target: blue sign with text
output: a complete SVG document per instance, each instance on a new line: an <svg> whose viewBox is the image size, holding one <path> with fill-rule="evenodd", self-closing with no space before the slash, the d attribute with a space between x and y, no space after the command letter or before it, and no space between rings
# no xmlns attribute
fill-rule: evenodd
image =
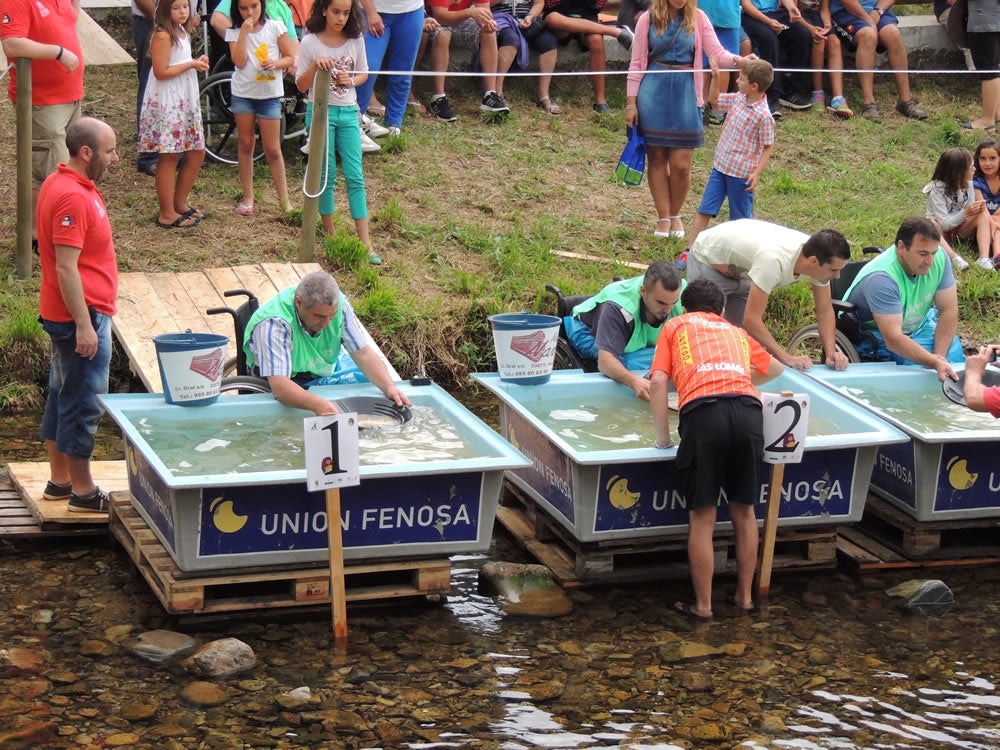
<svg viewBox="0 0 1000 750"><path fill-rule="evenodd" d="M175 538L175 519L171 491L161 479L143 455L126 438L125 443L126 462L128 469L129 488L132 496L161 534L161 538L172 551L176 551Z"/></svg>
<svg viewBox="0 0 1000 750"><path fill-rule="evenodd" d="M540 431L512 409L505 409L504 437L533 463L531 467L513 472L565 517L571 524L575 524L573 475L571 459Z"/></svg>
<svg viewBox="0 0 1000 750"><path fill-rule="evenodd" d="M914 446L912 442L880 446L877 453L870 483L873 488L883 491L911 509L916 510L917 503L916 496Z"/></svg>
<svg viewBox="0 0 1000 750"><path fill-rule="evenodd" d="M943 443L937 486L933 508L934 512L1000 507L1000 476L994 471L997 464L995 443L989 442L969 443Z"/></svg>

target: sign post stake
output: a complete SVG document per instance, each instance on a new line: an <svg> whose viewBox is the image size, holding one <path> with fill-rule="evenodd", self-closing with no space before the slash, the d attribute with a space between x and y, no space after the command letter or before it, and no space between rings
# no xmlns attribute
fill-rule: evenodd
<svg viewBox="0 0 1000 750"><path fill-rule="evenodd" d="M763 525L756 593L758 602L768 599L774 556L774 549L781 502L781 495L786 463L801 463L808 426L809 396L805 394L795 394L790 391L783 391L779 394L762 394L764 425L764 462L771 464L765 520Z"/></svg>
<svg viewBox="0 0 1000 750"><path fill-rule="evenodd" d="M346 590L344 569L342 532L340 519L341 515L340 490L336 488L326 489L326 510L328 523L330 594L334 639L339 642L345 642L347 638Z"/></svg>

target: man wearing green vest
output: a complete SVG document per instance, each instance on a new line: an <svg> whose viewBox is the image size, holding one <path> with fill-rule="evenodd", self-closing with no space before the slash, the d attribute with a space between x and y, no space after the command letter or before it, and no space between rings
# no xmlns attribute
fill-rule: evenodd
<svg viewBox="0 0 1000 750"><path fill-rule="evenodd" d="M668 261L661 260L651 264L644 275L610 284L597 294L576 306L564 322L569 340L580 355L597 361L598 369L606 376L633 389L637 397L649 401L649 380L643 376L649 369L660 329L664 321L683 313L679 299L685 285L676 268Z"/></svg>
<svg viewBox="0 0 1000 750"><path fill-rule="evenodd" d="M877 349L865 340L858 348L859 354L899 364L918 364L936 370L939 380L958 379L951 363L964 361L962 346L957 337L958 307L956 284L950 263L940 245L940 232L930 220L922 217L911 217L903 221L896 235L895 245L864 266L844 297L856 306L861 326L872 334L877 343Z"/></svg>
<svg viewBox="0 0 1000 750"><path fill-rule="evenodd" d="M335 280L325 271L315 271L303 277L296 287L285 289L258 309L248 323L243 344L249 370L267 379L275 398L286 406L311 411L318 415L336 414L336 408L330 401L308 390L309 385L325 385L334 373L341 350L346 351L368 381L380 389L386 397L399 406L412 405L392 380L383 362Z"/></svg>

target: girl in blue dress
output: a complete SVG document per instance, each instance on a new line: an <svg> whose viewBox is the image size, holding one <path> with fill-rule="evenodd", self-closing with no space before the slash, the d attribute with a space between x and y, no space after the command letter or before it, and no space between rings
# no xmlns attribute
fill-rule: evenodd
<svg viewBox="0 0 1000 750"><path fill-rule="evenodd" d="M1000 145L994 138L986 138L979 143L976 149L974 157L975 173L973 184L976 200L984 200L988 211L991 217L991 245L995 254L996 248L1000 247L1000 198ZM981 267L988 268L984 262ZM993 262L997 261L994 254Z"/></svg>
<svg viewBox="0 0 1000 750"><path fill-rule="evenodd" d="M650 10L642 14L637 21L627 84L626 123L631 128L637 126L646 143L648 184L658 216L655 236L684 238L685 233L680 213L690 185L690 171L694 148L704 146L702 119L703 95L702 53L709 58L713 69L740 67L745 59L727 52L719 42L709 19L696 5L696 0L654 0Z"/></svg>

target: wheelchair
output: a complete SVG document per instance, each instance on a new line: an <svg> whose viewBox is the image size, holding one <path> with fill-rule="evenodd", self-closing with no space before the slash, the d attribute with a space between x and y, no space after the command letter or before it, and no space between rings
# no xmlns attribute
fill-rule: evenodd
<svg viewBox="0 0 1000 750"><path fill-rule="evenodd" d="M834 312L836 321L835 340L836 349L845 355L851 363L860 363L863 359L856 347L867 339L871 345L870 351L878 350L877 342L872 334L862 329L856 313L856 305L843 299L858 274L870 258L863 258L859 260L849 261L842 270L839 278L831 280L830 287ZM806 354L816 361L823 362L825 358L817 324L810 324L802 328L794 334L787 347L788 352L793 355ZM872 246L863 248L863 255L878 255L883 251L879 248Z"/></svg>
<svg viewBox="0 0 1000 750"><path fill-rule="evenodd" d="M223 292L223 297L243 296L247 299L236 308L226 307L217 307L206 310L207 315L229 314L233 321L237 351L236 356L225 362L220 390L223 394L262 393L270 393L270 388L267 380L250 374L247 366L245 353L242 346L247 326L251 318L259 307L259 299L247 289L235 289Z"/></svg>
<svg viewBox="0 0 1000 750"><path fill-rule="evenodd" d="M556 297L556 314L560 319L559 335L553 367L557 370L564 369L581 369L585 372L598 372L597 359L582 357L574 348L569 340L565 329L564 318L570 316L577 305L593 296L589 294L563 296L560 289L553 284L546 284L545 289ZM624 277L616 276L611 281L621 281Z"/></svg>

